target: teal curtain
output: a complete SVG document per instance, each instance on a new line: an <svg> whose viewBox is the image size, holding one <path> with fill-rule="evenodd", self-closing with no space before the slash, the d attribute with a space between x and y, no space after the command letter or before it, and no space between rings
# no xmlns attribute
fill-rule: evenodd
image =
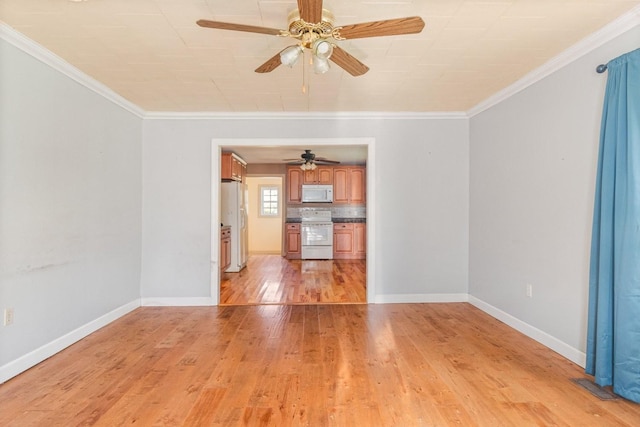
<svg viewBox="0 0 640 427"><path fill-rule="evenodd" d="M640 48L615 59L607 63L608 77L602 118L592 234L590 269L586 373L594 376L596 384L603 386L613 386L613 392L632 401L640 402Z"/></svg>

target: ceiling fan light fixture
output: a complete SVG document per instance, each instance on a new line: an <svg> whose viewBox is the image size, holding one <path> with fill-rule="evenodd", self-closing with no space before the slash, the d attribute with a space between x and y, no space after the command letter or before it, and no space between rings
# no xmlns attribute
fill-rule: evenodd
<svg viewBox="0 0 640 427"><path fill-rule="evenodd" d="M195 21L200 27L262 34L297 39L297 46L291 46L276 54L254 70L258 73L269 73L284 64L292 68L306 48L312 51L312 57L316 57L327 61L330 57L332 62L353 76L361 76L369 70L367 66L332 42L361 38L421 33L425 25L424 21L418 16L381 20L359 23L343 26L334 26L334 15L323 7L323 0L298 0L296 9L290 12L288 16L289 25L287 30L251 25L201 19ZM327 64L321 63L317 72L326 72Z"/></svg>
<svg viewBox="0 0 640 427"><path fill-rule="evenodd" d="M294 45L286 48L280 53L280 57L281 63L291 68L294 66L300 57L304 49L299 45Z"/></svg>

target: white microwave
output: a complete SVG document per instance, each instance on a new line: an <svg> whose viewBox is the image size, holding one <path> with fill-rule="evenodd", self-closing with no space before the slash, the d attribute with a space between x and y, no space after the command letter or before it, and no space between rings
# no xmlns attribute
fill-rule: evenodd
<svg viewBox="0 0 640 427"><path fill-rule="evenodd" d="M302 194L301 201L304 203L329 203L333 202L333 185L302 185Z"/></svg>

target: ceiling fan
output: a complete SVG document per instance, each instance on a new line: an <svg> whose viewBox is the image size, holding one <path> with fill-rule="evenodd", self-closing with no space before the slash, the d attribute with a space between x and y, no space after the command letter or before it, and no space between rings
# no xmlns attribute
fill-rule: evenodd
<svg viewBox="0 0 640 427"><path fill-rule="evenodd" d="M312 170L316 169L316 164L340 164L340 161L332 160L327 159L323 157L318 157L307 148L304 153L300 155L300 159L282 159L290 164L300 164L302 170Z"/></svg>
<svg viewBox="0 0 640 427"><path fill-rule="evenodd" d="M340 26L334 26L334 16L327 10L323 8L323 0L298 0L298 9L293 10L289 15L288 31L264 27L231 23L201 19L196 22L200 27L257 33L292 38L298 40L297 44L285 48L256 69L256 73L267 73L272 71L282 64L293 67L305 49L311 50L312 54L314 71L318 73L323 73L329 70L328 60L330 60L353 76L359 76L370 70L367 66L338 46L333 42L361 38L420 33L426 24L419 16L384 20Z"/></svg>

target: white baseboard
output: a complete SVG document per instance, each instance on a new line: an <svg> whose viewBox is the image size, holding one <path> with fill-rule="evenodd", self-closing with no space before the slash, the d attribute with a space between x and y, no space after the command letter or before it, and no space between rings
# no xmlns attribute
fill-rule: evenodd
<svg viewBox="0 0 640 427"><path fill-rule="evenodd" d="M475 297L469 295L469 302L476 307L488 314L547 347L556 352L580 366L584 368L586 364L586 354L583 352L563 342L541 330L532 326L513 316Z"/></svg>
<svg viewBox="0 0 640 427"><path fill-rule="evenodd" d="M140 306L140 300L138 299L115 309L108 313L34 350L0 367L0 384L25 371L80 340L117 319L134 310Z"/></svg>
<svg viewBox="0 0 640 427"><path fill-rule="evenodd" d="M141 298L141 306L210 306L215 305L213 299L209 297L151 297L147 298Z"/></svg>
<svg viewBox="0 0 640 427"><path fill-rule="evenodd" d="M380 304L393 303L440 303L463 302L468 302L468 293L455 294L390 294L376 295L374 303Z"/></svg>

